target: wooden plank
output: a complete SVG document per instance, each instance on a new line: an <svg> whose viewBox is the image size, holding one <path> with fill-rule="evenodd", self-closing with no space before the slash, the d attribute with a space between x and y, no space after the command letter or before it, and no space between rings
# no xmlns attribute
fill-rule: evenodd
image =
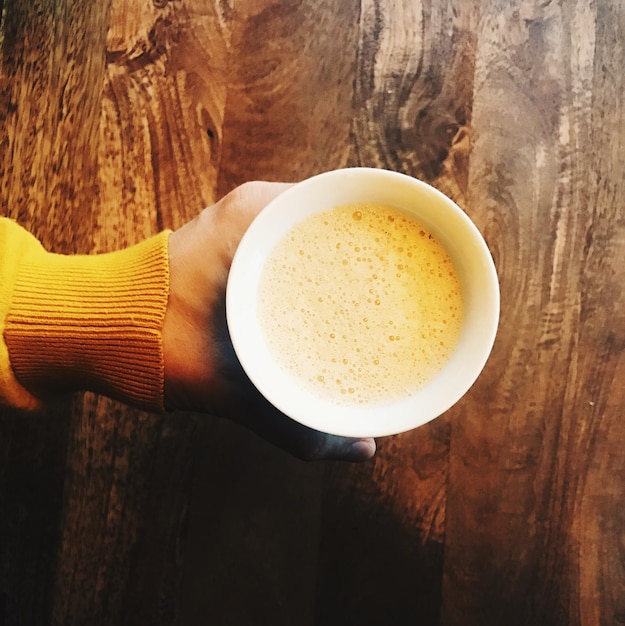
<svg viewBox="0 0 625 626"><path fill-rule="evenodd" d="M212 196L216 172L209 128L216 137L221 132L219 95L206 90L203 81L210 72L209 65L194 73L188 70L194 59L202 58L198 40L213 43L211 62L219 59L227 45L212 35L221 15L205 3L186 3L184 7L132 6L130 2L80 3L62 1L3 4L0 120L2 124L0 162L3 213L16 217L52 250L67 253L112 250L142 239L164 226L176 226L194 215ZM88 395L39 417L3 418L3 524L1 622L9 624L71 624L170 623L175 610L181 567L179 544L183 535L190 466L187 456L195 427L194 420L148 416Z"/></svg>
<svg viewBox="0 0 625 626"><path fill-rule="evenodd" d="M317 624L437 624L441 600L450 422L443 417L412 432L380 440L377 459L360 467L333 466L327 474L322 522ZM477 3L389 2L362 1L350 157L350 164L391 168L429 181L462 203L466 189L466 166L469 145L468 138L472 102L473 52Z"/></svg>
<svg viewBox="0 0 625 626"><path fill-rule="evenodd" d="M570 543L579 567L574 608L580 624L612 624L625 622L625 567L622 557L622 530L625 526L622 503L625 496L625 465L622 450L625 434L623 415L625 411L625 295L623 288L625 276L625 200L622 183L625 175L623 126L625 122L625 109L622 96L625 90L622 72L616 70L625 62L623 35L625 31L625 6L622 2L597 7L590 132L583 143L586 164L594 164L587 175L591 183L581 199L586 206L585 258L580 262L582 303L580 324L579 361L575 387L571 384L571 405L588 416L571 457L578 474L580 496L576 504ZM580 454L582 462L575 462L573 454Z"/></svg>
<svg viewBox="0 0 625 626"><path fill-rule="evenodd" d="M199 462L189 516L189 544L195 547L187 554L180 623L279 624L313 624L316 586L322 465L306 465L226 421L214 427L209 421L201 433L204 458ZM357 2L259 0L235 4L231 19L231 44L218 192L220 196L239 184L253 179L298 180L323 170L344 166L347 158L358 7Z"/></svg>
<svg viewBox="0 0 625 626"><path fill-rule="evenodd" d="M89 214L94 202L96 153L92 148L97 129L100 86L104 67L102 51L108 5L105 1L84 12L74 3L6 2L3 6L0 28L0 199L2 213L17 219L43 240L52 249L69 252L87 251L92 247ZM8 624L49 624L59 541L59 520L62 510L66 453L71 410L66 401L51 406L46 412L36 416L16 415L4 410L0 422L0 440L2 444L2 482L0 488L2 535L0 554L2 577L0 584L0 622Z"/></svg>
<svg viewBox="0 0 625 626"><path fill-rule="evenodd" d="M98 140L91 144L97 155L97 208L92 214L91 228L94 252L113 250L137 242L165 227L175 228L195 216L214 196L225 94L223 76L228 43L222 7L217 3L193 2L136 4L113 0L101 53L105 53L105 74L101 77ZM101 398L88 395L76 406L70 437L66 484L67 495L62 520L61 550L53 595L53 623L119 624L124 623L170 624L177 614L182 565L180 552L185 530L193 457L196 422L187 415L179 418L148 416Z"/></svg>
<svg viewBox="0 0 625 626"><path fill-rule="evenodd" d="M622 180L622 140L615 128L622 123L623 109L613 71L623 62L622 44L616 44L623 24L622 8L602 9L581 0L567 5L484 2L479 29L473 117L474 141L470 162L469 203L493 248L502 286L502 320L493 358L453 424L445 560L443 624L612 624L622 619L623 571L617 553L615 529L621 519L618 501L623 492L623 467L612 442L622 436L623 389L617 381L622 371L623 299L618 276L623 276L623 237L622 196L617 190Z"/></svg>

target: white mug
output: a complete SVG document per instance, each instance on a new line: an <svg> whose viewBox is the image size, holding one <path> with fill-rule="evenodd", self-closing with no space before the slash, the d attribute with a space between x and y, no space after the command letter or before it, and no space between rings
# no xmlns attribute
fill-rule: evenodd
<svg viewBox="0 0 625 626"><path fill-rule="evenodd" d="M373 168L348 168L324 173L298 183L273 200L257 217L246 232L237 248L229 274L226 297L227 322L234 349L245 372L260 392L277 408L291 418L316 430L349 437L377 437L399 433L415 428L439 416L462 398L480 374L492 350L499 320L499 287L494 262L483 237L470 219L452 200L426 183L399 173ZM267 342L258 314L258 291L265 262L281 239L297 224L316 213L353 203L369 203L386 206L412 215L443 245L456 268L462 290L463 316L459 339L449 359L433 379L406 398L381 404L341 404L300 384L293 374L277 362Z"/></svg>

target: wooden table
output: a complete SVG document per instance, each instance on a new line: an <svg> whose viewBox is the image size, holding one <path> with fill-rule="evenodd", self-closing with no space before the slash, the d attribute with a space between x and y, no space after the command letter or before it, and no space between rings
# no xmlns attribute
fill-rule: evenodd
<svg viewBox="0 0 625 626"><path fill-rule="evenodd" d="M625 78L625 5L624 1L418 0L6 0L0 3L0 213L15 217L54 251L91 253L117 249L168 227L175 229L239 183L251 179L298 180L321 171L348 165L380 166L423 178L457 200L485 234L499 271L502 294L501 326L491 360L471 392L444 416L412 432L380 440L377 459L361 466L301 463L230 424L208 416L142 414L91 394L52 404L45 415L25 416L3 411L0 421L0 625L318 625L583 626L625 623Z"/></svg>

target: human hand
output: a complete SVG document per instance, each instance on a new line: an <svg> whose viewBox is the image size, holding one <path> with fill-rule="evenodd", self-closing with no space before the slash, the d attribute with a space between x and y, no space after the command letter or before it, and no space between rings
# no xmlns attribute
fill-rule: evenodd
<svg viewBox="0 0 625 626"><path fill-rule="evenodd" d="M217 203L201 212L197 218L171 234L169 241L170 283L169 300L162 333L165 371L165 405L168 410L189 410L229 418L249 428L267 440L303 459L335 459L364 462L375 454L375 441L371 439L351 439L319 432L297 423L273 407L252 384L239 363L228 334L225 312L225 291L230 264L241 238L256 215L274 198L291 186L281 183L253 182L238 187Z"/></svg>

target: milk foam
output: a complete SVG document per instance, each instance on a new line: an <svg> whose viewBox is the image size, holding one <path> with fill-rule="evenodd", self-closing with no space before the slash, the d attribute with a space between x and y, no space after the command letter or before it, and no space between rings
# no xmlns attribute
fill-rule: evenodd
<svg viewBox="0 0 625 626"><path fill-rule="evenodd" d="M340 403L381 404L409 396L432 379L450 357L460 334L463 310L461 288L456 270L444 247L417 221L402 212L373 204L349 204L309 217L290 231L275 248L262 271L258 300L259 319L268 344L278 363L314 392Z"/></svg>

